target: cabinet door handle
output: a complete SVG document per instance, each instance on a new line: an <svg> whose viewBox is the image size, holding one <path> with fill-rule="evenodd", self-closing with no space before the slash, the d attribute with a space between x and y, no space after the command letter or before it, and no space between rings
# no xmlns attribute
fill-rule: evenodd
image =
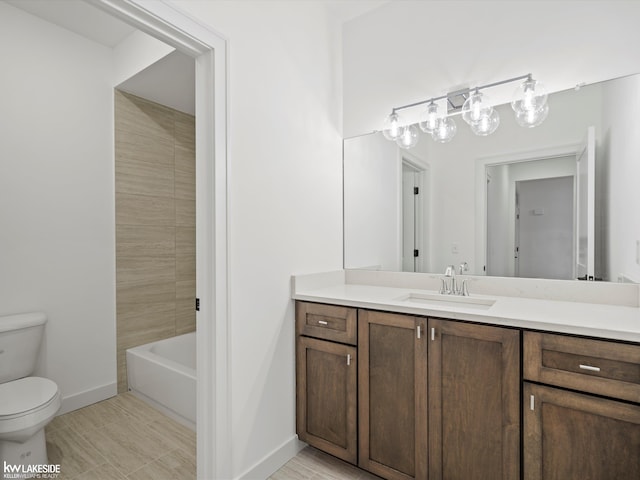
<svg viewBox="0 0 640 480"><path fill-rule="evenodd" d="M347 354L347 366L350 366L351 364L351 354Z"/></svg>
<svg viewBox="0 0 640 480"><path fill-rule="evenodd" d="M600 371L600 368L598 367L588 365L580 364L579 367L581 369L589 371L598 372Z"/></svg>
<svg viewBox="0 0 640 480"><path fill-rule="evenodd" d="M530 395L530 410L534 411L535 409L535 399L534 395Z"/></svg>
<svg viewBox="0 0 640 480"><path fill-rule="evenodd" d="M421 337L421 327L419 324L417 327L417 338L420 339Z"/></svg>
<svg viewBox="0 0 640 480"><path fill-rule="evenodd" d="M324 326L328 325L328 322L323 320L318 320L318 322L319 324Z"/></svg>
<svg viewBox="0 0 640 480"><path fill-rule="evenodd" d="M435 339L435 328L432 327L431 330L431 340L434 341Z"/></svg>

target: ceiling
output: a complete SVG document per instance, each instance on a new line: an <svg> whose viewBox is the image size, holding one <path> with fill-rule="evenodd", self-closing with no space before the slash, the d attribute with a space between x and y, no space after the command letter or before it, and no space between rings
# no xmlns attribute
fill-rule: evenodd
<svg viewBox="0 0 640 480"><path fill-rule="evenodd" d="M106 47L113 49L137 29L101 10L85 0L6 0L6 2L22 10ZM119 85L114 86L130 93L190 114L195 115L195 62L193 58L175 51ZM394 0L324 0L329 20L341 24L372 11Z"/></svg>
<svg viewBox="0 0 640 480"><path fill-rule="evenodd" d="M113 49L137 29L82 0L7 0L8 3L24 11L104 46ZM174 51L122 83L113 86L133 94L195 116L195 62L193 58L179 52Z"/></svg>

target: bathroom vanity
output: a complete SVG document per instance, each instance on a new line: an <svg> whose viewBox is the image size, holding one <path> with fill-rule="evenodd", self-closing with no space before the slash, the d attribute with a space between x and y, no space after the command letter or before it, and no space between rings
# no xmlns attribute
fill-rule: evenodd
<svg viewBox="0 0 640 480"><path fill-rule="evenodd" d="M438 276L383 272L345 271L294 277L293 296L296 300L297 394L297 431L299 439L386 479L537 479L597 478L640 479L640 314L637 285L572 286L570 282L520 282L516 288L499 288L502 279L470 277L471 297L460 297L437 294ZM591 296L589 304L579 295ZM503 295L486 294L494 290Z"/></svg>

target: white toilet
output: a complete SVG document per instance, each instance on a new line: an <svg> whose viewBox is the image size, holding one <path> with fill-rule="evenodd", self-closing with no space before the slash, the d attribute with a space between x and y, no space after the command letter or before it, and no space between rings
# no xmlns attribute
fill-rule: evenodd
<svg viewBox="0 0 640 480"><path fill-rule="evenodd" d="M0 467L5 462L11 465L39 465L48 464L44 428L54 417L61 405L60 395L56 383L48 379L39 377L30 377L35 368L45 324L47 319L44 313L37 312L4 316L0 316Z"/></svg>

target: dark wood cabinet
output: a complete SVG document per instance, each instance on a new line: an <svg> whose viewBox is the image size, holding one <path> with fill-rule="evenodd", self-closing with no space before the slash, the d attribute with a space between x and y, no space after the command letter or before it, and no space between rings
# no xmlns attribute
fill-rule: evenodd
<svg viewBox="0 0 640 480"><path fill-rule="evenodd" d="M640 478L640 405L621 402L614 400L525 382L523 399L524 437L524 480L614 480L636 480Z"/></svg>
<svg viewBox="0 0 640 480"><path fill-rule="evenodd" d="M358 457L357 418L357 332L357 310L352 308L297 301L296 306L296 399L296 432L301 440L346 461L356 464Z"/></svg>
<svg viewBox="0 0 640 480"><path fill-rule="evenodd" d="M357 460L357 349L352 346L299 336L297 340L297 432L299 439L324 451L344 460L355 464Z"/></svg>
<svg viewBox="0 0 640 480"><path fill-rule="evenodd" d="M363 310L359 310L358 318L359 364L359 466L386 479L426 479L428 458L427 443L427 340L425 336L426 319L417 317Z"/></svg>
<svg viewBox="0 0 640 480"><path fill-rule="evenodd" d="M429 383L429 480L512 480L520 478L520 334L519 330L436 319L429 319Z"/></svg>
<svg viewBox="0 0 640 480"><path fill-rule="evenodd" d="M523 407L524 439L523 444L524 480L555 480L578 479L603 480L636 480L640 478L640 346L626 343L535 332L524 332L523 374L524 378ZM547 385L533 384L529 380Z"/></svg>

